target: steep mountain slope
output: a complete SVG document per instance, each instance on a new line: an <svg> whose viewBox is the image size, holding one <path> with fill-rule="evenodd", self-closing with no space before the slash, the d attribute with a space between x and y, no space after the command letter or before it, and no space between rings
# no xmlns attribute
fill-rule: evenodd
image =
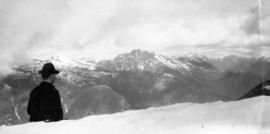
<svg viewBox="0 0 270 134"><path fill-rule="evenodd" d="M27 122L25 121L29 119L27 117L26 110L27 102L30 89L32 89L36 83L32 76L30 75L19 73L20 74L15 74L7 76L7 77L2 80L3 84L3 88L0 88L0 93L1 99L0 117L0 124L17 124L20 122Z"/></svg>
<svg viewBox="0 0 270 134"><path fill-rule="evenodd" d="M101 70L111 72L116 72L109 86L110 86L121 95L125 96L133 108L138 109L145 108L153 106L160 106L180 102L205 102L209 101L218 100L218 96L215 95L210 92L201 90L205 84L202 80L209 79L209 75L206 75L211 73L214 74L219 72L214 66L198 58L190 59L184 57L182 58L174 59L141 50L134 50L129 53L123 54L118 56L110 61L104 61L97 65L98 70Z"/></svg>
<svg viewBox="0 0 270 134"><path fill-rule="evenodd" d="M270 59L265 57L254 58L254 57L249 58L245 57L231 56L226 56L226 57L214 59L215 58L210 59L210 58L206 60L213 65L221 71L225 72L228 71L249 72L258 75L262 77L265 77L265 79L269 79L270 77Z"/></svg>
<svg viewBox="0 0 270 134"><path fill-rule="evenodd" d="M191 64L192 65L193 65L192 69L191 74L193 78L198 80L199 81L204 83L207 82L216 80L222 77L222 71L221 73L218 69L208 62L209 59L207 57L203 57L199 55L187 55L190 57L180 57L176 60L183 62L183 61Z"/></svg>
<svg viewBox="0 0 270 134"><path fill-rule="evenodd" d="M264 80L270 79L270 59L266 58L259 58L257 61L252 64L251 64L247 67L245 71L247 71L258 75L264 77Z"/></svg>
<svg viewBox="0 0 270 134"><path fill-rule="evenodd" d="M222 58L211 58L207 59L209 60L208 62L215 66L215 67L221 71L235 70L235 69L240 67L237 67L240 65L241 67L240 68L244 68L250 64L256 61L256 58L248 58L242 57L231 55L227 56L226 56Z"/></svg>
<svg viewBox="0 0 270 134"><path fill-rule="evenodd" d="M67 113L66 117L70 119L77 119L90 115L114 113L121 111L125 111L129 109L129 105L123 96L120 95L115 92L109 87L105 85L98 85L100 86L95 86L90 88L89 90L89 87L84 87L80 93L78 95L74 96L69 107L70 107L68 112Z"/></svg>
<svg viewBox="0 0 270 134"><path fill-rule="evenodd" d="M238 98L241 96L250 89L262 81L262 78L259 76L252 73L246 72L235 72L227 71L222 78L215 81L213 81L208 84L208 88L210 89L221 96L225 97L221 100L226 100L226 101L230 100L234 100Z"/></svg>

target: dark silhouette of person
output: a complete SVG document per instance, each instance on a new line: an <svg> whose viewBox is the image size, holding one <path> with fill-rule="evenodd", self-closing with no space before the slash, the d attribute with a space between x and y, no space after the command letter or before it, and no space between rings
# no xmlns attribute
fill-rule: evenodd
<svg viewBox="0 0 270 134"><path fill-rule="evenodd" d="M40 75L41 73L42 81L37 87L36 87L31 91L28 103L27 112L30 116L30 122L42 121L49 122L59 121L63 119L63 112L61 104L60 96L58 91L53 85L55 81L56 77L55 75L59 73L59 71L57 71L52 63L45 63L43 67L39 72Z"/></svg>

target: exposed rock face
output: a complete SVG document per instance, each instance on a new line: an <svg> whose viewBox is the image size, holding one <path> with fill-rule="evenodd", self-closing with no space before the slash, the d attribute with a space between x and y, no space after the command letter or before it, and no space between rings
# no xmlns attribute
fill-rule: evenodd
<svg viewBox="0 0 270 134"><path fill-rule="evenodd" d="M242 99L250 98L259 96L263 95L268 96L270 96L270 80L268 80L258 85L249 91L241 97L240 96L239 100Z"/></svg>

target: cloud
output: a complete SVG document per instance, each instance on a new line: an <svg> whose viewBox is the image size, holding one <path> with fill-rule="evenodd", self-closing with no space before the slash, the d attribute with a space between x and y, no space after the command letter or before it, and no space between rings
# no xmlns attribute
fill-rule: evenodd
<svg viewBox="0 0 270 134"><path fill-rule="evenodd" d="M260 34L261 31L260 28L261 30L260 23L261 20L260 15L259 9L260 10L258 6L255 7L251 9L250 10L250 11L247 18L246 18L244 22L240 28L242 30L247 34L249 35L256 34Z"/></svg>
<svg viewBox="0 0 270 134"><path fill-rule="evenodd" d="M102 53L99 57L107 58L111 56L113 52L127 51L131 49L138 48L154 51L158 51L167 48L179 48L177 53L182 53L181 47L189 46L194 49L209 45L217 50L219 48L239 46L239 45L248 49L248 46L266 41L268 37L259 33L259 24L257 0L241 1L212 1L194 0L168 1L160 0L143 2L139 0L132 1L114 0L109 3L102 1L95 1L79 3L70 3L72 9L72 13L68 20L64 22L63 30L60 35L55 37L55 41L59 44L69 44L71 49L78 49L81 53L86 53L86 55L97 58L96 54L96 50Z"/></svg>
<svg viewBox="0 0 270 134"><path fill-rule="evenodd" d="M152 1L134 0L60 0L28 0L24 1L14 0L2 0L0 3L0 59L4 63L5 67L0 68L0 72L3 72L14 64L29 58L44 56L60 55L73 57L78 56L87 56L96 59L112 58L118 54L124 52L137 48L153 51L169 55L180 55L189 52L196 52L206 54L213 53L217 56L222 56L230 54L248 55L252 52L255 55L263 55L263 48L267 48L269 43L270 27L270 14L269 1L263 1L263 13L261 19L258 14L257 0L207 0L156 0ZM259 20L263 31L259 32L260 25ZM255 47L257 51L253 51Z"/></svg>
<svg viewBox="0 0 270 134"><path fill-rule="evenodd" d="M0 52L1 54L0 59L1 63L0 74L4 75L5 74L12 71L11 66L15 65L14 64L22 62L30 56L32 52L31 51L33 47L37 47L42 43L48 42L57 32L59 25L66 13L65 5L65 1L59 0L45 0L47 1L39 0L28 0L24 1L16 0L2 0L0 3Z"/></svg>

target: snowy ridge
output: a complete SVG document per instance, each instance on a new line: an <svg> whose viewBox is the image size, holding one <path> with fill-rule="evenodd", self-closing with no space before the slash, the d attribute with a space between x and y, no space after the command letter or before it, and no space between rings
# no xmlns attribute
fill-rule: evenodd
<svg viewBox="0 0 270 134"><path fill-rule="evenodd" d="M17 74L21 73L19 72L21 71L25 72L26 71L30 72L33 74L37 74L40 69L41 71L42 66L46 63L51 62L53 63L56 69L56 70L60 70L59 78L60 78L69 82L70 83L74 83L82 81L86 79L86 78L83 77L89 77L85 75L91 75L90 72L91 71L96 69L96 65L95 61L94 61L89 58L76 58L72 59L60 57L49 57L51 58L34 59L29 62L22 65L18 65L13 68L16 68L18 70Z"/></svg>
<svg viewBox="0 0 270 134"><path fill-rule="evenodd" d="M69 59L59 57L51 57L51 58L43 60L44 61L52 62L55 66L60 68L69 67L77 67L86 68L92 70L96 69L95 68L95 64L94 61L91 60L86 58Z"/></svg>
<svg viewBox="0 0 270 134"><path fill-rule="evenodd" d="M269 116L270 108L270 97L258 97L255 98L232 102L218 102L202 104L194 104L190 103L178 104L156 108L152 108L145 110L130 111L109 115L91 116L78 120L72 120L53 123L45 123L41 122L37 123L31 123L13 126L0 126L0 134L72 134L76 133L85 134L130 134L177 134L181 133L186 134L247 134L270 133L270 120Z"/></svg>
<svg viewBox="0 0 270 134"><path fill-rule="evenodd" d="M174 69L179 69L183 68L189 71L191 70L189 66L191 65L190 63L177 61L178 60L174 60L164 57L166 56L159 55L155 55L155 57L158 61L162 63L168 67Z"/></svg>
<svg viewBox="0 0 270 134"><path fill-rule="evenodd" d="M199 53L188 52L190 53L187 53L185 57L186 57L194 61L199 61L203 60L207 61L208 59L206 56L198 54Z"/></svg>
<svg viewBox="0 0 270 134"><path fill-rule="evenodd" d="M170 58L165 56L142 50L137 49L135 50L134 50L129 53L127 53L119 55L110 62L112 63L107 62L108 65L110 65L118 71L125 70L150 70L152 71L160 67L161 66L165 66L172 69L182 72L190 72L193 67L194 69L194 65L193 64L188 62L189 61L180 61L176 59Z"/></svg>
<svg viewBox="0 0 270 134"><path fill-rule="evenodd" d="M52 57L48 58L38 59L34 59L30 62L19 66L20 65L16 65L15 68L21 68L27 70L40 70L44 64L48 62L52 62L57 69L62 69L72 67L85 68L90 70L94 70L96 67L96 65L94 61L90 59L86 58L81 58L71 59L56 57Z"/></svg>

